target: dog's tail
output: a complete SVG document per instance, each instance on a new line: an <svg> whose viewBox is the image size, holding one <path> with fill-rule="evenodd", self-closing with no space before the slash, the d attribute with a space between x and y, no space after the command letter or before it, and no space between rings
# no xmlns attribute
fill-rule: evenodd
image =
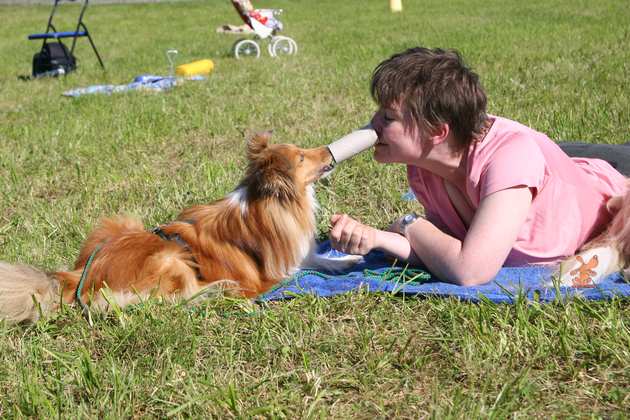
<svg viewBox="0 0 630 420"><path fill-rule="evenodd" d="M614 216L607 233L607 239L614 243L620 252L624 261L625 270L624 273L626 279L630 281L630 178L627 183L627 189L625 195L612 198L607 204L609 210Z"/></svg>
<svg viewBox="0 0 630 420"><path fill-rule="evenodd" d="M23 265L13 265L0 261L0 320L5 320L10 323L35 322L43 315L50 313L58 308L60 300L59 282L52 274L48 274L34 268Z"/></svg>

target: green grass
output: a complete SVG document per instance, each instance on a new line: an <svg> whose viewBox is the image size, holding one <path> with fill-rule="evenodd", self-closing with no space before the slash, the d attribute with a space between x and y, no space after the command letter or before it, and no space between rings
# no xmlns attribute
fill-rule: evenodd
<svg viewBox="0 0 630 420"><path fill-rule="evenodd" d="M16 76L29 73L31 57L40 44L26 40L26 35L43 30L49 6L0 6L0 259L55 269L71 266L83 238L101 216L123 212L143 217L148 228L171 219L182 207L217 199L235 186L243 170L244 132L273 128L276 140L310 146L327 143L366 122L375 108L368 94L370 72L379 61L404 48L417 45L458 48L480 75L490 98L489 112L521 121L557 139L621 143L629 140L630 12L626 1L405 1L403 14L389 14L386 0L353 2L292 0L258 0L257 6L284 8L285 34L297 39L301 52L291 58L236 61L228 53L236 37L214 33L218 24L239 22L228 1L90 6L85 18L109 70L103 74L84 39L78 45L79 70L63 79L22 82ZM523 302L510 306L358 293L329 299L302 297L289 301L253 307L237 301L212 300L196 309L151 302L99 319L91 330L72 307L30 328L0 326L0 416L5 417L297 417L564 417L629 417L630 411L630 307L627 300L598 303L578 301L540 306ZM319 230L325 236L328 217L335 211L348 212L378 227L415 206L399 198L406 189L403 167L375 165L368 153L344 165L317 191L322 207ZM217 68L206 83L190 82L163 94L132 93L71 99L60 96L67 89L101 83L127 83L137 74L167 72L165 49L178 48L180 63L210 57ZM78 8L67 5L59 22L70 25Z"/></svg>

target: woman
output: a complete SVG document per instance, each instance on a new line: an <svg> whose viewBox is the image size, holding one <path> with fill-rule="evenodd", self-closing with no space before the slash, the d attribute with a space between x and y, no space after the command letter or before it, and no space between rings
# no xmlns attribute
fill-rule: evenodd
<svg viewBox="0 0 630 420"><path fill-rule="evenodd" d="M426 219L406 214L384 231L362 224L347 215L332 216L331 243L334 248L350 254L365 254L375 248L411 264L423 264L440 279L462 285L477 285L491 280L502 266L555 262L573 254L586 243L604 231L613 218L605 203L612 197L624 195L626 191L626 178L604 161L596 159L572 159L545 135L513 121L486 113L486 96L475 73L466 66L457 52L438 49L414 48L391 57L378 65L372 77L371 92L379 107L371 122L379 137L373 151L377 163L406 163L409 185L424 208Z"/></svg>

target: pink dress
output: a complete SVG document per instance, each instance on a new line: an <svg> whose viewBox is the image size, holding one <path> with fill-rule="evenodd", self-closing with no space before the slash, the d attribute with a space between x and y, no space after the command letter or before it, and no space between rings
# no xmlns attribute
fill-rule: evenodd
<svg viewBox="0 0 630 420"><path fill-rule="evenodd" d="M475 211L483 198L495 192L517 186L529 186L534 195L532 205L526 220L519 233L515 244L508 256L505 265L514 266L536 263L550 263L574 254L582 245L602 231L611 218L604 203L612 196L625 193L625 177L606 162L598 159L570 158L551 140L545 135L514 121L494 116L495 120L483 141L473 143L468 150L466 196ZM424 207L427 218L442 230L463 241L467 232L467 228L453 206L444 186L443 179L423 169L409 165L407 171L409 184L416 197Z"/></svg>

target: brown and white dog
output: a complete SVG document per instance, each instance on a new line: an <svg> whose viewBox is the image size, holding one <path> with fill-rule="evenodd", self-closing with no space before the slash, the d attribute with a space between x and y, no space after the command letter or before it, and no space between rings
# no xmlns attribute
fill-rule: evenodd
<svg viewBox="0 0 630 420"><path fill-rule="evenodd" d="M48 273L26 266L0 263L0 318L11 322L36 321L40 315L57 309L61 300L68 304L76 301L76 293L82 273L88 263L87 277L82 287L81 300L90 303L92 308L107 310L112 299L121 307L149 296L158 296L170 299L190 298L206 288L220 285L232 294L250 298L259 295L296 271L312 251L316 229L315 214L317 207L312 184L332 169L332 158L327 148L302 149L293 145L269 143L270 133L257 134L248 142L247 151L248 164L245 176L234 191L218 201L185 209L176 220L148 232L140 221L122 216L102 220L99 227L90 233L83 245L73 270ZM326 266L327 269L342 269L353 261L340 261L337 267ZM93 262L87 262L93 254Z"/></svg>

